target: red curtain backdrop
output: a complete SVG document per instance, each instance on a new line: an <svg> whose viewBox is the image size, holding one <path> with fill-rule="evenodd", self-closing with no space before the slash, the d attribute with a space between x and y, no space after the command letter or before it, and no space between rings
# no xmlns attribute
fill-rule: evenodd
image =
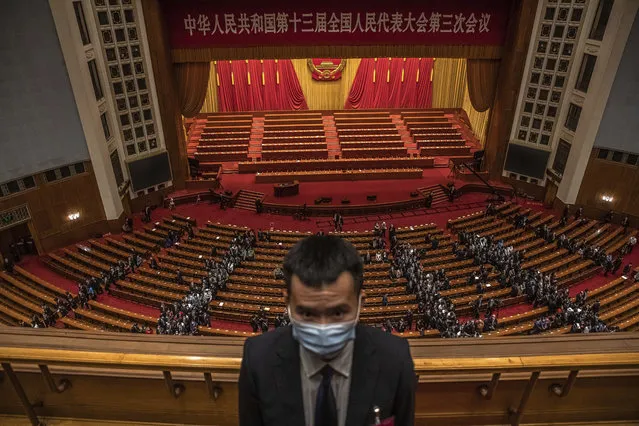
<svg viewBox="0 0 639 426"><path fill-rule="evenodd" d="M346 109L404 108L430 108L432 104L432 84L431 77L433 65L433 58L366 58L361 61L344 107Z"/></svg>
<svg viewBox="0 0 639 426"><path fill-rule="evenodd" d="M308 109L297 75L290 60L252 60L240 61L218 61L217 66L219 110L223 112L272 110L303 110Z"/></svg>

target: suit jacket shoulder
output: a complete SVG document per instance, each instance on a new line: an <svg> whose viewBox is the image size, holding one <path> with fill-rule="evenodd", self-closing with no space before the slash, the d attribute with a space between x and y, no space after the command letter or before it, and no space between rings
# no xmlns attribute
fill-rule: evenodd
<svg viewBox="0 0 639 426"><path fill-rule="evenodd" d="M263 334L246 339L244 346L244 356L249 356L248 363L252 366L253 372L259 374L269 370L277 363L278 357L277 353L285 348L289 349L293 347L295 343L292 337L292 330L290 326L281 327Z"/></svg>
<svg viewBox="0 0 639 426"><path fill-rule="evenodd" d="M364 336L367 336L374 345L379 354L382 359L389 359L388 357L393 357L391 359L396 359L399 357L405 357L409 347L407 339L400 337L376 328L364 325L359 325L356 333L360 333Z"/></svg>
<svg viewBox="0 0 639 426"><path fill-rule="evenodd" d="M280 327L266 333L261 334L256 336L250 337L246 339L245 344L250 345L251 349L257 352L263 350L267 350L271 351L274 349L271 345L275 343L278 340L288 335L292 338L291 326L286 326L284 327Z"/></svg>
<svg viewBox="0 0 639 426"><path fill-rule="evenodd" d="M299 365L298 344L293 340L291 326L278 328L258 336L248 338L245 342L239 381L239 410L240 426L254 426L284 424L293 426L303 426L304 419L303 404L301 393L301 381L299 371Z"/></svg>

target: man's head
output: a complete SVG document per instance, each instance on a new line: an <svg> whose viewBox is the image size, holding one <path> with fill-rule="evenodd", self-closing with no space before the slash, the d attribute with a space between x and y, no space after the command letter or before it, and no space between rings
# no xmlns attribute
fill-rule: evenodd
<svg viewBox="0 0 639 426"><path fill-rule="evenodd" d="M363 265L357 250L348 242L336 236L320 236L314 235L301 240L290 250L285 259L283 267L284 277L287 288L286 296L290 307L290 314L295 320L322 324L327 324L352 321L356 319L363 280Z"/></svg>

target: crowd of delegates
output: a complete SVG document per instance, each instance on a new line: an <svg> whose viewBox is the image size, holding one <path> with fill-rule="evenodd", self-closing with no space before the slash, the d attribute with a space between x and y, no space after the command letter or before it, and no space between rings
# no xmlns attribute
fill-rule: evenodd
<svg viewBox="0 0 639 426"><path fill-rule="evenodd" d="M386 238L387 227L385 221L380 224L378 221L374 226L372 239L370 243L370 247L374 252L373 256L367 249L363 256L364 263L368 264L374 262L379 263L388 261L388 254L386 250ZM391 229L394 236L394 229L391 224Z"/></svg>
<svg viewBox="0 0 639 426"><path fill-rule="evenodd" d="M42 328L54 326L58 318L66 317L71 312L78 307L89 308L88 301L82 301L79 295L75 297L68 291L66 291L64 296L55 297L55 306L53 307L48 304L43 302L41 306L42 310L42 314L33 314L30 323L20 323L21 326L36 328ZM81 282L79 286L85 286Z"/></svg>
<svg viewBox="0 0 639 426"><path fill-rule="evenodd" d="M501 288L511 288L510 297L523 296L535 307L547 306L550 314L535 321L532 333L538 333L553 328L570 325L572 332L592 332L615 331L598 318L599 301L586 305L587 291L578 294L575 301L571 301L567 288L559 289L555 274L543 274L537 270L521 268L526 251L515 251L512 246L504 246L504 241L460 231L451 251L460 260L473 259L476 270L468 276L468 285L475 285L478 296L471 304L474 319L461 323L457 318L453 301L440 295L441 291L450 289L450 282L444 270L426 271L420 261L428 249L414 249L410 244L398 241L395 227L382 222L375 224L370 245L375 253L372 257L368 250L362 255L364 263L390 261L389 276L392 281L406 278L406 293L416 295L417 312L409 310L398 320L387 319L381 326L384 330L402 332L414 329L420 332L430 329L437 329L442 337L472 337L497 329L498 323L496 313L502 301L494 298L484 299L484 291L495 279ZM204 260L205 273L198 285L191 279L188 293L182 301L162 307L157 329L158 334L197 334L199 325L210 326L209 305L220 290L225 290L229 274L245 260L253 260L256 241L271 241L270 232L259 230L257 236L251 231L237 232L221 259L217 260L217 250L212 246L211 257ZM43 314L33 316L31 327L48 327L77 307L90 309L89 302L140 266L143 258L133 252L126 261L121 260L98 278L89 278L78 284L77 298L67 292L66 296L57 298L55 308L42 304ZM565 249L572 254L576 253L602 267L606 273L616 273L621 268L623 255L632 251L637 239L632 235L616 257L601 248L563 234L558 236L547 224L535 228L536 235L549 243L556 243L558 249ZM253 331L267 331L269 327L268 308L262 308L249 320ZM194 237L193 228L189 225L178 231L169 230L165 243L166 248L176 244L186 232L189 239ZM527 215L517 213L512 220L516 229L529 227ZM287 326L290 322L287 311L273 319L275 327ZM434 251L440 246L436 235L427 234L423 240ZM334 220L336 230L340 230L344 219L336 212ZM579 226L588 221L582 217L582 208L574 213ZM134 324L132 332L149 333L150 328ZM486 216L499 214L494 206L490 203L485 211ZM175 280L177 284L186 284L181 273L178 269ZM281 268L275 268L274 278L283 279ZM388 230L391 258L386 250L386 234ZM561 219L564 226L568 223L568 214L566 209ZM157 261L151 256L150 267L158 270ZM388 306L389 294L383 294L382 305ZM627 274L632 271L632 264L627 264L622 273ZM628 221L625 217L623 225L627 232ZM611 221L611 212L604 219ZM639 272L634 278L639 282Z"/></svg>
<svg viewBox="0 0 639 426"><path fill-rule="evenodd" d="M566 249L571 255L576 253L586 259L590 259L597 265L603 267L605 277L610 273L616 274L620 268L623 262L623 256L629 253L632 249L632 240L635 236L631 236L621 249L619 255L615 256L611 253L607 253L602 248L595 245L588 245L582 240L575 238L571 239L562 233L557 239L555 233L551 233L546 225L537 230L537 233L549 242L556 242L558 249ZM587 219L580 219L581 222Z"/></svg>
<svg viewBox="0 0 639 426"><path fill-rule="evenodd" d="M530 334L536 334L544 332L550 329L570 326L570 333L577 333L610 332L618 331L616 327L610 327L600 320L598 316L600 308L600 301L598 300L590 304L586 304L588 294L588 290L584 290L577 295L573 303L567 295L562 298L560 308L555 307L551 310L552 314L543 317L536 320Z"/></svg>
<svg viewBox="0 0 639 426"><path fill-rule="evenodd" d="M249 322L252 328L253 332L257 332L259 331L263 332L267 332L269 326L268 322L268 318L266 314L265 308L261 307L259 311L256 314L252 315Z"/></svg>
<svg viewBox="0 0 639 426"><path fill-rule="evenodd" d="M505 247L502 240L495 242L492 237L482 237L478 235L459 232L459 243L453 244L453 252L460 258L474 258L474 265L479 265L479 271L470 275L469 282L477 285L477 293L482 295L490 274L482 265L490 264L497 273L497 280L502 287L511 287L511 297L524 295L534 307L548 306L549 315L536 321L533 332L538 333L558 326L571 325L571 332L590 332L615 331L598 319L599 301L589 306L584 305L588 291L578 294L574 303L570 300L568 288L559 289L555 273L543 274L538 270L524 269L520 266L526 251L514 251L512 247ZM606 276L609 272L616 273L622 263L622 255L615 257L599 247L587 245L583 241L569 238L563 234L558 238L546 224L535 229L538 236L550 243L556 241L558 248L567 250L572 254L578 253L584 258L591 259L595 264L603 266ZM478 317L483 298L480 296L474 303L474 314ZM520 215L514 218L515 225L526 226ZM629 263L624 269L625 274L633 268ZM492 301L492 308L498 307L498 302ZM575 219L583 222L578 212Z"/></svg>
<svg viewBox="0 0 639 426"><path fill-rule="evenodd" d="M260 307L259 311L250 318L250 324L252 328L253 332L267 332L269 328L269 320L267 316L267 312L268 312L270 308ZM286 308L282 314L275 316L274 320L274 324L275 328L286 326L290 324L290 319L288 313L288 308Z"/></svg>
<svg viewBox="0 0 639 426"><path fill-rule="evenodd" d="M33 314L30 324L25 323L20 325L36 328L42 328L55 325L58 318L65 317L78 308L86 309L88 310L92 309L88 301L96 300L97 296L105 292L109 293L111 286L131 272L142 263L142 259L137 253L132 253L126 261L120 260L116 265L111 265L110 270L102 272L100 277L87 277L82 281L77 283L78 287L78 296L74 296L67 290L64 296L59 296L55 298L55 305L53 307L46 303L42 303L42 314Z"/></svg>
<svg viewBox="0 0 639 426"><path fill-rule="evenodd" d="M412 329L414 319L416 330L422 333L427 329L437 329L442 337L473 337L497 325L493 316L489 317L488 321L472 320L462 323L458 321L455 311L455 307L451 300L440 295L440 291L450 289L450 281L443 269L430 272L425 271L421 264L420 259L423 252L414 248L409 244L400 242L395 245L392 252L393 256L390 269L391 278L405 277L406 281L406 293L415 295L418 307L415 314L409 309L404 316L395 322L389 319L381 326L388 332L396 331L401 332ZM388 298L385 294L382 299L382 304Z"/></svg>
<svg viewBox="0 0 639 426"><path fill-rule="evenodd" d="M391 279L407 278L406 292L416 295L418 306L416 329L420 331L429 328L437 329L443 337L458 337L475 336L497 328L498 322L495 313L502 301L492 298L484 302L483 293L490 284L490 279L495 277L502 289L510 287L512 297L525 295L527 299L534 307L548 306L551 316L540 319L534 329L542 330L562 324L572 326L572 332L614 331L598 319L599 301L590 306L584 305L587 293L579 294L575 303L570 300L568 289L559 289L555 274L543 274L537 270L521 268L526 251L515 251L512 246L505 246L503 240L494 241L492 237L483 237L477 234L459 233L457 242L453 243L452 252L460 259L473 259L478 269L469 275L468 284L476 286L478 297L471 303L475 319L461 324L456 317L454 304L438 293L451 287L444 271L425 272L419 260L425 251L413 249L409 244L396 242L394 228L389 234L393 256L389 274ZM537 235L550 243L556 241L559 248L565 248L572 254L577 253L603 267L604 271L616 273L622 263L622 255L615 257L596 246L589 246L578 240L572 240L562 234L558 239L546 224L536 229ZM388 331L396 330L400 332L411 329L414 313L409 311L399 321L386 320L382 327ZM521 228L528 226L527 217L521 213L513 218L514 227ZM493 215L498 212L492 204L486 209L486 215ZM629 252L633 244L630 239L621 253ZM432 243L435 237L427 235L424 242ZM625 265L624 274L632 270L632 265ZM577 211L575 220L582 221L581 212ZM383 295L382 305L388 304L388 296ZM485 310L485 317L480 319L481 310ZM439 244L435 243L431 247L435 250Z"/></svg>
<svg viewBox="0 0 639 426"><path fill-rule="evenodd" d="M188 293L181 301L168 306L162 305L157 328L157 334L168 334L191 335L197 334L199 326L210 326L209 304L215 299L217 292L225 290L229 274L243 262L254 258L254 247L257 239L253 231L238 232L234 236L222 258L217 262L213 257L217 253L212 250L212 258L203 260L206 273L198 284L191 280ZM178 270L175 277L176 284L185 284L183 274Z"/></svg>
<svg viewBox="0 0 639 426"><path fill-rule="evenodd" d="M373 238L371 242L371 247L375 250L382 250L382 251L386 249L386 241L385 236L386 238L387 227L385 222L381 223L377 222L374 227L373 232Z"/></svg>
<svg viewBox="0 0 639 426"><path fill-rule="evenodd" d="M176 302L170 305L161 305L157 328L157 334L186 335L194 335L198 334L198 326L210 326L210 315L208 310L209 304L213 299L213 292L212 288L203 284L197 284L192 282L189 288L189 291L180 302Z"/></svg>

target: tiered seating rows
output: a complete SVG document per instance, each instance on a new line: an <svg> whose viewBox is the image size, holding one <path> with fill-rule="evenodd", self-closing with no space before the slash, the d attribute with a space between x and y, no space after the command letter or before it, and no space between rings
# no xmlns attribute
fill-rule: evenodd
<svg viewBox="0 0 639 426"><path fill-rule="evenodd" d="M342 148L341 152L342 158L360 158L383 157L405 157L408 155L406 147L380 147L378 148Z"/></svg>
<svg viewBox="0 0 639 426"><path fill-rule="evenodd" d="M412 158L408 157L398 158L394 158L382 156L378 158L342 159L316 160L277 160L253 162L238 162L238 168L240 173L251 173L266 172L298 170L355 169L389 168L409 167L413 168L428 168L433 167L433 157Z"/></svg>
<svg viewBox="0 0 639 426"><path fill-rule="evenodd" d="M300 141L301 142L285 143L271 143L273 144L262 145L262 153L269 151L274 151L281 152L279 151L302 150L309 150L322 151L327 150L327 146L326 142L319 143Z"/></svg>
<svg viewBox="0 0 639 426"><path fill-rule="evenodd" d="M362 180L391 179L421 179L424 170L417 168L406 168L402 169L340 170L304 171L282 172L266 172L256 174L255 183L283 183L295 180L302 182L325 181Z"/></svg>
<svg viewBox="0 0 639 426"><path fill-rule="evenodd" d="M262 151L262 160L283 160L306 159L328 159L328 153L327 149L292 149L290 150L266 151Z"/></svg>
<svg viewBox="0 0 639 426"><path fill-rule="evenodd" d="M446 156L450 155L453 156L461 156L470 154L470 147L466 146L429 146L425 147L420 147L420 156L439 156L437 155Z"/></svg>

